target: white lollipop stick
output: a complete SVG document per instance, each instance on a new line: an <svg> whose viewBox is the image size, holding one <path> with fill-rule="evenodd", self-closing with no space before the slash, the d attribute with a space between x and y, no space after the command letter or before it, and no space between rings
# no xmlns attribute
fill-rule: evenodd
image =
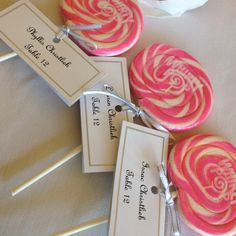
<svg viewBox="0 0 236 236"><path fill-rule="evenodd" d="M89 229L97 226L108 222L108 216L103 216L98 218L82 224L78 226L73 229L64 231L51 235L52 236L67 236L75 234Z"/></svg>
<svg viewBox="0 0 236 236"><path fill-rule="evenodd" d="M39 180L45 176L71 159L82 151L82 146L80 145L75 148L75 149L70 152L60 160L48 168L31 179L23 184L19 186L12 191L12 196L14 196Z"/></svg>
<svg viewBox="0 0 236 236"><path fill-rule="evenodd" d="M17 56L17 53L13 52L9 52L11 53L1 54L0 57L0 62L2 62Z"/></svg>

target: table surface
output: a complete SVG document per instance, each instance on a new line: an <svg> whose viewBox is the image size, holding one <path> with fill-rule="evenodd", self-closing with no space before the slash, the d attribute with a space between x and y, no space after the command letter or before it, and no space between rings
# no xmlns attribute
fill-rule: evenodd
<svg viewBox="0 0 236 236"><path fill-rule="evenodd" d="M14 197L10 193L11 189L23 182L61 158L65 154L76 146L81 143L80 124L80 115L78 103L70 108L65 105L28 65L17 57L0 64L0 126L0 236L31 236L48 235L74 226L93 218L108 214L110 209L113 177L113 173L83 174L81 170L81 158L79 157L73 159L27 190ZM213 85L214 93L214 103L212 111L208 119L199 127L187 132L177 135L178 139L197 133L209 133L219 135L236 144L236 108L235 104L236 78L236 42L236 0L209 0L205 6L189 12L178 18L158 19L145 19L144 31L140 40L134 48L123 55L127 58L129 64L139 50L156 41L169 43L187 51L198 59L207 71ZM57 25L61 25L62 21L58 13L59 0L31 0L37 7ZM83 236L103 236L107 234L107 223L77 235ZM1 0L0 11L16 1L15 0ZM182 229L183 235L196 235L182 223ZM0 40L0 51L8 50L7 46Z"/></svg>

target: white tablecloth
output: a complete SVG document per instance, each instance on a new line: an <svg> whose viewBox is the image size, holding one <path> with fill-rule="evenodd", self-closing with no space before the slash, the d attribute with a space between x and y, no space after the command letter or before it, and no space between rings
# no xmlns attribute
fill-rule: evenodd
<svg viewBox="0 0 236 236"><path fill-rule="evenodd" d="M75 158L30 188L15 197L11 197L10 190L58 160L66 153L81 143L79 105L77 104L70 108L65 105L27 64L17 57L0 64L0 194L0 236L31 236L48 235L77 225L88 220L102 215L109 214L113 177L112 173L90 174L83 174L81 170L81 158ZM145 19L145 27L141 39L133 49L124 54L130 63L138 51L151 43L156 41L169 43L187 51L198 59L206 69L213 85L214 91L214 102L213 109L209 117L203 125L186 133L178 134L178 138L198 133L209 133L219 135L229 139L235 146L236 142L236 94L236 26L236 0L211 0L203 7L185 14L181 18L158 19ZM62 21L58 13L58 0L31 0L35 5L57 25L61 25ZM77 235L86 236L102 236L106 235L107 224L100 226ZM1 0L0 5L0 10L17 1L15 0ZM183 235L198 235L182 224ZM0 50L3 51L9 48L0 40Z"/></svg>

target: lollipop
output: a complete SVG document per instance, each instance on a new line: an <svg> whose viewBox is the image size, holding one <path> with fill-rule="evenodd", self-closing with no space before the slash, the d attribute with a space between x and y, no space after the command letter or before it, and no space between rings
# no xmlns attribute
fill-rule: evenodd
<svg viewBox="0 0 236 236"><path fill-rule="evenodd" d="M132 63L129 70L129 77L132 91L138 100L139 106L141 107L156 120L167 129L175 131L188 130L202 123L208 115L212 106L212 87L208 78L198 61L187 53L170 45L165 44L155 43L146 48L137 54Z"/></svg>
<svg viewBox="0 0 236 236"><path fill-rule="evenodd" d="M75 42L89 53L94 55L103 56L109 56L121 54L131 48L138 40L141 34L143 27L143 15L135 0L131 0L67 0L63 0L60 7L61 13L65 20L67 25L75 25L80 24L85 25L102 24L100 29L79 31L75 32L87 40L97 45L97 49L93 48L85 48L83 42L74 38Z"/></svg>
<svg viewBox="0 0 236 236"><path fill-rule="evenodd" d="M197 135L179 142L171 151L169 159L168 171L172 181L179 189L179 196L178 200L180 209L185 220L188 224L198 232L210 235L236 235L236 148L224 139L215 136L205 135Z"/></svg>

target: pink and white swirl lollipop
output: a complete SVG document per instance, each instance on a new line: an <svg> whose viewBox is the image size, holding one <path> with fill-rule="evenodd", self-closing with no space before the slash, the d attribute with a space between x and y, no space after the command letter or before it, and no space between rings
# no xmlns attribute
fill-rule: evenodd
<svg viewBox="0 0 236 236"><path fill-rule="evenodd" d="M143 108L145 111L166 128L170 130L177 131L188 130L202 123L206 118L211 110L213 93L211 84L207 76L199 62L190 55L184 51L167 44L154 43L137 54L132 63L129 69L129 77L132 91L138 100L139 106Z"/></svg>
<svg viewBox="0 0 236 236"><path fill-rule="evenodd" d="M98 29L78 31L76 33L97 45L97 49L83 48L90 54L101 56L111 56L120 54L131 48L139 39L143 28L143 15L135 0L63 0L60 6L61 13L65 20L67 25L85 25L100 24L102 27ZM79 46L84 47L82 43L74 38L74 40Z"/></svg>
<svg viewBox="0 0 236 236"><path fill-rule="evenodd" d="M201 233L209 235L236 235L236 148L226 140L215 136L207 135L197 135L183 140L176 144L171 151L169 158L168 170L170 177L173 182L179 189L179 196L178 200L180 209L185 220L192 228Z"/></svg>

